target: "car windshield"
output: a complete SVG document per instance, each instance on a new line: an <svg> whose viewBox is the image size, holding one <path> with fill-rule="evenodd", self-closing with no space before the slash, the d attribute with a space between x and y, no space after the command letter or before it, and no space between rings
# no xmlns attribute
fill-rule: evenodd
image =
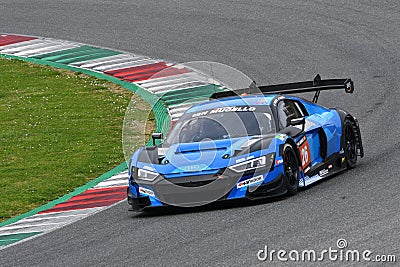
<svg viewBox="0 0 400 267"><path fill-rule="evenodd" d="M249 106L221 107L192 113L188 113L181 117L166 138L166 143L170 144L198 142L206 140L217 140L226 139L249 136L254 136L270 134L275 132L275 127L269 106Z"/></svg>

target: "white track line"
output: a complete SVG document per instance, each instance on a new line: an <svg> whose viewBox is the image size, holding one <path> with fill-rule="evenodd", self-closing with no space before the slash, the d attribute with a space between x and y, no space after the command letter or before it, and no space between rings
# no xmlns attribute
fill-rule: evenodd
<svg viewBox="0 0 400 267"><path fill-rule="evenodd" d="M94 70L106 72L107 71L111 71L126 68L134 67L152 64L154 63L158 63L161 62L156 60L144 58L137 57L139 58L136 60L132 60L125 63L122 63L104 66L94 68Z"/></svg>
<svg viewBox="0 0 400 267"><path fill-rule="evenodd" d="M69 64L73 66L78 66L78 67L90 69L100 66L106 65L110 63L116 63L121 62L129 58L139 58L139 56L135 56L127 54L121 54L112 56L109 57L92 60L90 60L82 64L83 63L75 63Z"/></svg>
<svg viewBox="0 0 400 267"><path fill-rule="evenodd" d="M35 39L33 40L25 41L16 43L3 46L0 46L0 51L2 51L14 48L26 46L39 43L41 43L44 41L41 39Z"/></svg>

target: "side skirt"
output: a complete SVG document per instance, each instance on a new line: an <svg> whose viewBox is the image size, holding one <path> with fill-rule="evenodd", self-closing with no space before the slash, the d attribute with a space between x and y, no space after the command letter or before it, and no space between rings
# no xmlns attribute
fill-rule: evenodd
<svg viewBox="0 0 400 267"><path fill-rule="evenodd" d="M326 159L326 161L315 165L309 170L299 182L299 187L305 187L310 185L325 178L329 177L333 175L341 172L347 169L347 165L344 154L343 149L340 153L335 153Z"/></svg>

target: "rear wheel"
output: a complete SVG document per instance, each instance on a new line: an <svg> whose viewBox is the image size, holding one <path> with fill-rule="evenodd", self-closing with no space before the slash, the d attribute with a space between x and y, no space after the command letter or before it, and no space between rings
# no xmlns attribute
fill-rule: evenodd
<svg viewBox="0 0 400 267"><path fill-rule="evenodd" d="M349 169L355 167L357 162L357 141L353 123L348 119L345 119L344 124L344 145L345 143L344 150L345 154L347 163Z"/></svg>
<svg viewBox="0 0 400 267"><path fill-rule="evenodd" d="M284 182L286 186L288 196L296 193L298 188L300 174L299 171L299 162L297 157L295 151L291 145L287 144L284 147L283 157L284 171Z"/></svg>

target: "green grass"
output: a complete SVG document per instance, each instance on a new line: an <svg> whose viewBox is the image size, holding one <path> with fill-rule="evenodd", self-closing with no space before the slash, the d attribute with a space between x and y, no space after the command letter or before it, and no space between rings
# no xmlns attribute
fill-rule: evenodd
<svg viewBox="0 0 400 267"><path fill-rule="evenodd" d="M124 161L121 140L121 132L125 110L133 94L122 88L108 82L84 75L19 61L0 58L0 222L33 209L61 196L97 177ZM144 114L150 109L140 97L135 96L140 114ZM140 122L145 123L147 118L137 118Z"/></svg>

